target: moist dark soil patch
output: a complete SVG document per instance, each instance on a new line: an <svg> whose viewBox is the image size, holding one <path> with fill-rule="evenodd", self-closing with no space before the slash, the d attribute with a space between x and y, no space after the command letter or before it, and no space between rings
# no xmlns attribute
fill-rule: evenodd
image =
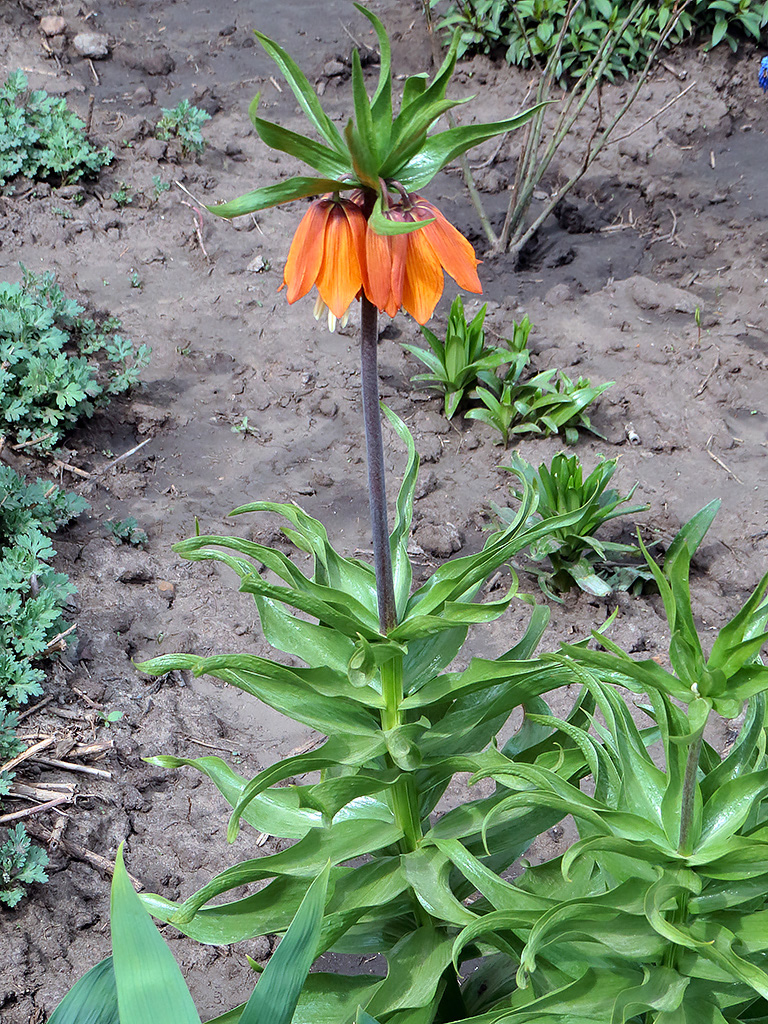
<svg viewBox="0 0 768 1024"><path fill-rule="evenodd" d="M51 667L48 704L23 724L28 735L55 733L63 750L71 739L112 741L100 766L112 777L78 777L78 803L66 808L63 837L109 860L126 839L128 868L150 889L171 898L185 897L228 864L280 848L244 831L233 848L225 843L226 806L191 770L168 774L141 761L149 754L222 755L247 776L314 739L309 731L215 682L175 674L159 681L140 676L131 662L166 651L267 653L250 598L238 594L226 568L180 561L170 547L196 528L280 542L269 516L226 519L230 509L249 500L295 500L324 521L335 544L347 554L369 551L355 321L333 336L313 322L309 298L289 307L277 290L301 204L228 223L204 219L201 250L189 197L176 188L156 196L153 180L178 181L200 202L227 199L296 171L292 161L266 150L249 127L247 105L260 89L267 117L300 129L295 101L250 33L257 26L285 45L317 84L332 115L342 118L348 98L349 35L371 44L367 24L340 0L285 5L103 0L93 18L77 3L53 4L69 23L66 36L47 54L37 25L49 6L29 0L0 10L0 67L24 68L32 86L60 92L84 118L94 96L93 137L115 149L118 158L74 200L75 191L21 183L0 201L0 262L4 279L19 280L19 264L55 271L68 295L123 319L125 334L154 348L143 386L71 435L60 459L93 474L87 478L11 456L10 463L27 472L48 471L88 496L92 512L56 538L58 565L79 587L70 618L78 624L79 645ZM667 541L690 515L717 496L723 507L694 566L694 606L705 634L735 612L768 564L768 313L766 309L766 99L756 86L753 50L731 53L675 52L632 109L622 133L535 238L521 270L512 258L487 259L481 269L491 335L510 336L513 321L530 315L535 366L616 383L598 401L592 420L606 440L583 434L575 450L590 469L600 453L621 457L614 483L652 506L638 521L646 537ZM416 508L417 571L425 575L455 546L466 552L481 545L491 502L508 502L509 475L489 429L473 421L443 421L440 400L410 385L419 367L397 342L419 340L413 324L401 317L381 333L383 399L410 425L424 463ZM97 869L60 849L51 853L51 878L12 911L0 911L0 1020L5 1024L45 1020L74 979L109 952L109 882ZM664 657L667 632L658 598L569 596L553 612L544 647L585 634L620 606L612 637L627 649ZM243 955L269 956L266 939L231 950L196 945L164 928L203 1015L212 1016L247 996L253 978ZM479 94L460 114L494 120L522 107L530 75L477 59L462 63L454 94ZM161 111L184 97L208 109L207 149L197 161L152 138ZM391 31L397 71L419 72L429 48L418 3L372 3ZM443 173L427 193L484 250L481 234L457 173ZM496 223L503 214L517 150L514 135L478 177ZM505 651L524 628L526 607L517 604L498 622L477 630L465 656ZM110 57L90 63L74 54L70 38L84 27L110 35ZM147 550L115 545L104 520L133 515L149 536ZM567 139L548 187L573 170L592 127L586 123ZM562 443L552 438L523 440L518 450L535 464L550 460ZM387 434L391 495L405 458L393 434ZM567 839L555 829L530 852L534 861L556 853ZM73 777L39 765L27 777L73 782ZM125 181L134 201L121 207L110 197ZM604 91L605 110L617 107L624 85ZM697 84L658 118L653 115L685 86ZM110 461L148 438L150 443L104 472ZM435 322L442 323L455 290L448 286ZM123 716L109 728L102 717L112 710ZM38 824L53 827L57 816L38 815Z"/></svg>

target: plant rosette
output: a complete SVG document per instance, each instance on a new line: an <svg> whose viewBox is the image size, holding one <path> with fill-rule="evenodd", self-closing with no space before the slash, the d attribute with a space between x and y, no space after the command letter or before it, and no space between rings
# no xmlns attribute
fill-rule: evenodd
<svg viewBox="0 0 768 1024"><path fill-rule="evenodd" d="M331 329L345 316L354 299L363 295L379 310L393 316L402 307L423 325L431 316L444 288L444 270L466 291L481 292L475 253L467 239L445 219L435 205L418 194L443 167L476 145L525 124L539 107L533 107L503 121L454 127L428 134L440 117L466 100L449 100L445 94L456 63L458 36L454 38L443 64L430 84L424 74L411 75L404 84L399 112L394 115L390 43L381 22L361 4L354 5L372 23L378 37L381 59L378 83L371 98L366 91L359 54L354 49L352 59L353 116L341 132L322 107L307 78L285 50L258 30L256 37L284 75L306 117L322 142L267 121L258 115L259 95L250 104L249 115L259 136L271 148L288 153L320 173L320 177L298 176L254 191L226 203L207 207L215 215L230 218L315 195L294 236L283 277L289 302L295 302L317 286L317 318L327 309Z"/></svg>

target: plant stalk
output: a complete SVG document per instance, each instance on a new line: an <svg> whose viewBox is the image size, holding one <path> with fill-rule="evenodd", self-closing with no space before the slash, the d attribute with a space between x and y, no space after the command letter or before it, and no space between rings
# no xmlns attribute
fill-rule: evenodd
<svg viewBox="0 0 768 1024"><path fill-rule="evenodd" d="M368 472L370 508L380 630L385 634L397 625L397 617L387 515L384 457L380 408L377 351L378 340L377 321L377 309L363 293L361 301L361 378Z"/></svg>
<svg viewBox="0 0 768 1024"><path fill-rule="evenodd" d="M703 729L701 729L689 748L685 769L681 798L681 808L679 842L678 851L685 856L692 851L689 849L690 841L690 832L692 823L696 788L696 783L703 738Z"/></svg>

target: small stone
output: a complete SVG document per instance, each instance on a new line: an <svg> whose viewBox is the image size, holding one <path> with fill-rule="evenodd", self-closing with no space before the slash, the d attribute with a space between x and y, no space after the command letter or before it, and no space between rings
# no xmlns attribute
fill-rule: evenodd
<svg viewBox="0 0 768 1024"><path fill-rule="evenodd" d="M333 400L329 398L323 398L318 404L317 411L322 415L328 418L335 418L338 412L338 404Z"/></svg>
<svg viewBox="0 0 768 1024"><path fill-rule="evenodd" d="M693 314L698 304L694 296L665 282L657 282L641 276L637 276L630 281L630 293L637 306L645 310L655 310L662 314L676 312Z"/></svg>
<svg viewBox="0 0 768 1024"><path fill-rule="evenodd" d="M265 261L261 255L256 255L247 266L247 270L254 273L260 273L267 269Z"/></svg>
<svg viewBox="0 0 768 1024"><path fill-rule="evenodd" d="M171 582L166 580L160 580L157 585L157 590L161 597L163 597L167 600L169 607L172 604L175 597L176 591L175 585Z"/></svg>
<svg viewBox="0 0 768 1024"><path fill-rule="evenodd" d="M454 525L449 523L441 524L422 523L414 533L414 540L423 551L440 558L448 558L463 546L463 537Z"/></svg>
<svg viewBox="0 0 768 1024"><path fill-rule="evenodd" d="M438 485L438 478L433 470L429 470L428 475L419 478L414 494L416 500L422 499L434 491Z"/></svg>
<svg viewBox="0 0 768 1024"><path fill-rule="evenodd" d="M76 34L72 42L75 50L77 54L85 58L98 59L106 58L109 54L110 49L108 37L104 33L88 32Z"/></svg>
<svg viewBox="0 0 768 1024"><path fill-rule="evenodd" d="M573 299L573 295L570 286L564 282L560 282L548 290L545 295L544 300L545 304L554 308Z"/></svg>
<svg viewBox="0 0 768 1024"><path fill-rule="evenodd" d="M311 477L311 484L315 487L329 487L333 485L335 481L331 476L320 470L316 470Z"/></svg>
<svg viewBox="0 0 768 1024"><path fill-rule="evenodd" d="M323 74L327 77L331 77L345 75L348 70L344 64L337 60L331 60L324 65Z"/></svg>
<svg viewBox="0 0 768 1024"><path fill-rule="evenodd" d="M154 101L154 96L148 87L142 84L135 89L132 98L134 103L139 106L144 106L151 105Z"/></svg>
<svg viewBox="0 0 768 1024"><path fill-rule="evenodd" d="M41 18L40 23L40 29L45 36L50 37L60 35L66 31L67 25L65 18L55 15L48 15Z"/></svg>
<svg viewBox="0 0 768 1024"><path fill-rule="evenodd" d="M417 431L428 433L441 434L446 434L450 432L451 428L450 422L441 414L431 410L427 410L417 414L414 420L414 426Z"/></svg>

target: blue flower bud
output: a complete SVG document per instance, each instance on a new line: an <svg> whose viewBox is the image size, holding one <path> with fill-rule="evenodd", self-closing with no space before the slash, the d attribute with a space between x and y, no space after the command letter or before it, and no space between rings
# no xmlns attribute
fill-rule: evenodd
<svg viewBox="0 0 768 1024"><path fill-rule="evenodd" d="M758 74L758 82L763 91L768 91L768 56L762 58Z"/></svg>

